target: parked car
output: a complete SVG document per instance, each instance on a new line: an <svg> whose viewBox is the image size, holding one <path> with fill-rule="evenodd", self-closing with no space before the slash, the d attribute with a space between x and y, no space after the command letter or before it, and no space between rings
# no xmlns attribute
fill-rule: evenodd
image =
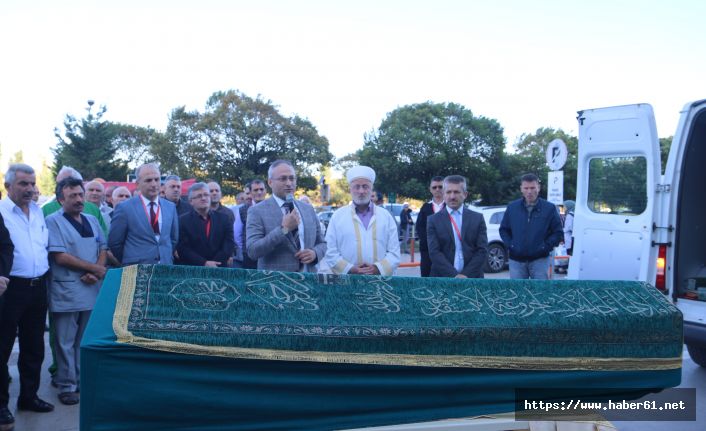
<svg viewBox="0 0 706 431"><path fill-rule="evenodd" d="M330 210L326 211L323 211L318 213L317 215L319 219L321 226L322 232L325 234L326 231L329 223L334 211Z"/></svg>
<svg viewBox="0 0 706 431"><path fill-rule="evenodd" d="M486 265L484 271L488 273L495 273L503 271L508 265L508 261L509 254L499 234L499 228L505 212L506 206L499 206L477 207L469 204L468 208L483 215L486 224L488 241L488 255Z"/></svg>

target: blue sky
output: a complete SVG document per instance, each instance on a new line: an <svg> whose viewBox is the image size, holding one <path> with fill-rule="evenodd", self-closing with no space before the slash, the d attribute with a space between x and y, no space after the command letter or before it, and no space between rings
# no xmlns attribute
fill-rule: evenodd
<svg viewBox="0 0 706 431"><path fill-rule="evenodd" d="M399 106L426 101L461 103L477 115L498 119L511 146L519 135L550 125L576 134L576 110L646 101L655 107L659 136L673 135L683 103L706 97L706 31L702 21L706 13L706 3L698 1L443 1L118 1L72 1L52 2L4 0L0 5L0 144L3 169L9 156L20 149L36 168L55 143L53 128L61 125L66 112L81 116L89 98L108 106L107 119L165 130L170 111L180 105L200 110L214 90L238 89L251 96L260 95L278 105L283 113L307 117L330 142L333 153L340 157L363 146L363 134L378 126L387 113Z"/></svg>

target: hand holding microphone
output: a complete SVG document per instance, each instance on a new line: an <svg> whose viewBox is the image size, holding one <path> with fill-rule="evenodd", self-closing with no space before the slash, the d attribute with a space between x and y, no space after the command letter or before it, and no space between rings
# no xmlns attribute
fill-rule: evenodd
<svg viewBox="0 0 706 431"><path fill-rule="evenodd" d="M293 194L287 194L285 202L283 206L288 209L288 213L284 215L282 222L282 227L286 229L291 232L297 230L300 222L300 217L297 211L294 210Z"/></svg>

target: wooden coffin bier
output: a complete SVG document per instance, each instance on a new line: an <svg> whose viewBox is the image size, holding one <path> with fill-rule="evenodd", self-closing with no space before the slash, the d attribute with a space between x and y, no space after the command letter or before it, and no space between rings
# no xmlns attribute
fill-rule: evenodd
<svg viewBox="0 0 706 431"><path fill-rule="evenodd" d="M579 391L635 398L650 390L675 386L680 382L682 342L682 315L650 285L633 282L474 280L320 275L172 266L135 266L109 272L81 346L82 380L81 429L207 429L328 430L428 421L513 411L515 388L575 388Z"/></svg>

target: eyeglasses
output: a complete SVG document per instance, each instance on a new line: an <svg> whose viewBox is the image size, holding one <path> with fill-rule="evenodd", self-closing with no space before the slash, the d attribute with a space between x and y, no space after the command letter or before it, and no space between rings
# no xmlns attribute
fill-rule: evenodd
<svg viewBox="0 0 706 431"><path fill-rule="evenodd" d="M439 185L435 186L431 186L431 189L435 190L439 189L442 189L443 187L442 185Z"/></svg>
<svg viewBox="0 0 706 431"><path fill-rule="evenodd" d="M293 182L296 181L296 176L283 176L276 178L277 181L283 183L289 181Z"/></svg>
<svg viewBox="0 0 706 431"><path fill-rule="evenodd" d="M211 196L207 193L200 193L202 194L197 194L192 196L191 199L194 200L208 198Z"/></svg>

